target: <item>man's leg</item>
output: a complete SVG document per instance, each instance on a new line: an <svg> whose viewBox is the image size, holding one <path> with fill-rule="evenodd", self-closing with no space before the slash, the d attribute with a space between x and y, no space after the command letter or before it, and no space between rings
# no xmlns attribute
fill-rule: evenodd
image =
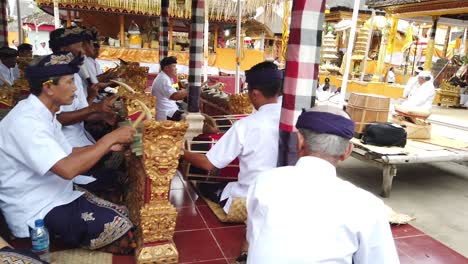
<svg viewBox="0 0 468 264"><path fill-rule="evenodd" d="M106 200L116 203L121 203L124 190L124 186L126 186L126 174L122 172L113 169L101 168L97 168L92 171L91 175L96 178L96 181L90 183L85 185L78 185L82 188Z"/></svg>
<svg viewBox="0 0 468 264"><path fill-rule="evenodd" d="M69 204L56 207L49 212L44 219L46 226L49 230L51 235L59 236L65 243L74 246L79 246L93 250L98 249L108 252L119 254L131 254L136 246L133 236L133 224L128 218L128 210L123 206L116 205L95 196L90 193L86 192L83 196Z"/></svg>

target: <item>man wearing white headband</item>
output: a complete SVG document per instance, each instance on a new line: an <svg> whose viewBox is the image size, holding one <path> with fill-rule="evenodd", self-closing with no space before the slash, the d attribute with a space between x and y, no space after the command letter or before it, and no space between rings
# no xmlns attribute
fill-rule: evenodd
<svg viewBox="0 0 468 264"><path fill-rule="evenodd" d="M412 89L408 96L408 98L402 105L406 107L418 108L429 111L432 107L432 103L434 99L435 95L435 88L433 84L431 73L428 71L423 71L418 74L418 82L419 86Z"/></svg>
<svg viewBox="0 0 468 264"><path fill-rule="evenodd" d="M410 78L405 86L404 91L403 97L406 98L408 97L412 90L418 87L419 87L418 76L418 75L422 70L423 72L423 67L419 66L415 69L414 74L411 78Z"/></svg>

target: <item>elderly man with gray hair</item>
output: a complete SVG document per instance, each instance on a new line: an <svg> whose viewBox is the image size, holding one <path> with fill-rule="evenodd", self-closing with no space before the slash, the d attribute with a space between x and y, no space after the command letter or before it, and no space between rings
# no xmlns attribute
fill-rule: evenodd
<svg viewBox="0 0 468 264"><path fill-rule="evenodd" d="M332 106L318 106L302 113L299 117L296 126L298 130L298 153L299 159L296 165L272 169L259 175L254 185L250 187L247 199L248 222L247 238L249 242L249 250L248 263L263 264L303 263L384 264L395 264L399 262L383 202L372 194L338 178L336 174L336 165L350 156L353 147L350 141L354 132L354 124L346 112Z"/></svg>

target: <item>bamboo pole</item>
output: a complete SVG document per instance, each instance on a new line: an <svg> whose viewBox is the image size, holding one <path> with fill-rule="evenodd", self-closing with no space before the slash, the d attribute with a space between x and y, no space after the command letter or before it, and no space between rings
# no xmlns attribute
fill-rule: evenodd
<svg viewBox="0 0 468 264"><path fill-rule="evenodd" d="M169 50L173 50L173 28L174 20L169 18L169 29L168 36Z"/></svg>
<svg viewBox="0 0 468 264"><path fill-rule="evenodd" d="M285 62L286 58L287 46L289 35L289 23L290 9L289 0L285 0L287 1L284 1L283 20L283 24L282 41L282 46L281 61L284 62Z"/></svg>
<svg viewBox="0 0 468 264"><path fill-rule="evenodd" d="M125 38L124 21L124 16L122 15L119 16L120 30L119 34L120 36L120 46L123 47L124 47L125 43Z"/></svg>
<svg viewBox="0 0 468 264"><path fill-rule="evenodd" d="M431 70L432 64L432 58L433 58L435 42L435 38L437 27L439 17L435 16L433 18L433 24L431 29L431 33L426 50L426 54L425 58L424 69L426 71Z"/></svg>
<svg viewBox="0 0 468 264"><path fill-rule="evenodd" d="M448 57L447 56L448 47L450 39L451 28L449 25L447 28L445 39L443 53L444 58Z"/></svg>
<svg viewBox="0 0 468 264"><path fill-rule="evenodd" d="M236 64L235 85L235 92L236 94L240 93L240 63L241 49L241 45L243 45L243 43L241 43L241 32L242 6L242 2L241 0L237 0L237 18L236 39Z"/></svg>
<svg viewBox="0 0 468 264"><path fill-rule="evenodd" d="M351 64L352 53L354 46L354 42L355 38L359 12L360 0L354 0L354 7L353 11L351 29L350 36L348 42L346 58L346 63L342 84L341 93L343 100L339 105L343 106L345 102L343 101L345 100L348 81Z"/></svg>
<svg viewBox="0 0 468 264"><path fill-rule="evenodd" d="M59 10L58 0L54 0L53 3L54 22L55 28L57 29L61 27L60 19Z"/></svg>
<svg viewBox="0 0 468 264"><path fill-rule="evenodd" d="M366 49L363 61L361 72L361 80L362 82L364 78L367 65L367 59L369 54L369 50L371 45L373 30L373 24L375 16L375 11L373 8L372 13L370 20L370 27L367 38L368 37L366 45Z"/></svg>
<svg viewBox="0 0 468 264"><path fill-rule="evenodd" d="M204 7L205 14L204 19L204 39L203 49L204 54L203 64L204 62L203 71L203 81L207 81L208 79L208 51L209 31L209 27L208 4L208 0L204 0L206 1Z"/></svg>
<svg viewBox="0 0 468 264"><path fill-rule="evenodd" d="M22 18L20 4L20 0L16 0L17 10L17 14L18 32L18 40L20 44L24 42L24 39L22 25Z"/></svg>
<svg viewBox="0 0 468 264"><path fill-rule="evenodd" d="M214 26L214 37L213 50L215 53L218 46L218 36L219 26L220 25L216 24Z"/></svg>

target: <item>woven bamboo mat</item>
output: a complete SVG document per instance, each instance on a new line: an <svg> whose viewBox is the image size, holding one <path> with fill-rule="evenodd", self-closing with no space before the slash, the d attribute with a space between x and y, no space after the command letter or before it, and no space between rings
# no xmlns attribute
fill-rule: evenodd
<svg viewBox="0 0 468 264"><path fill-rule="evenodd" d="M98 251L93 251L82 249L70 249L72 250L59 251L51 253L51 264L98 264L96 263L103 264L112 264L112 259L113 255L109 253L106 253Z"/></svg>
<svg viewBox="0 0 468 264"><path fill-rule="evenodd" d="M245 201L244 199L243 203L239 200L234 200L231 206L230 210L229 215L225 213L222 207L218 204L202 196L199 196L206 202L208 206L219 220L224 223L243 223L247 220L247 215L245 205Z"/></svg>

